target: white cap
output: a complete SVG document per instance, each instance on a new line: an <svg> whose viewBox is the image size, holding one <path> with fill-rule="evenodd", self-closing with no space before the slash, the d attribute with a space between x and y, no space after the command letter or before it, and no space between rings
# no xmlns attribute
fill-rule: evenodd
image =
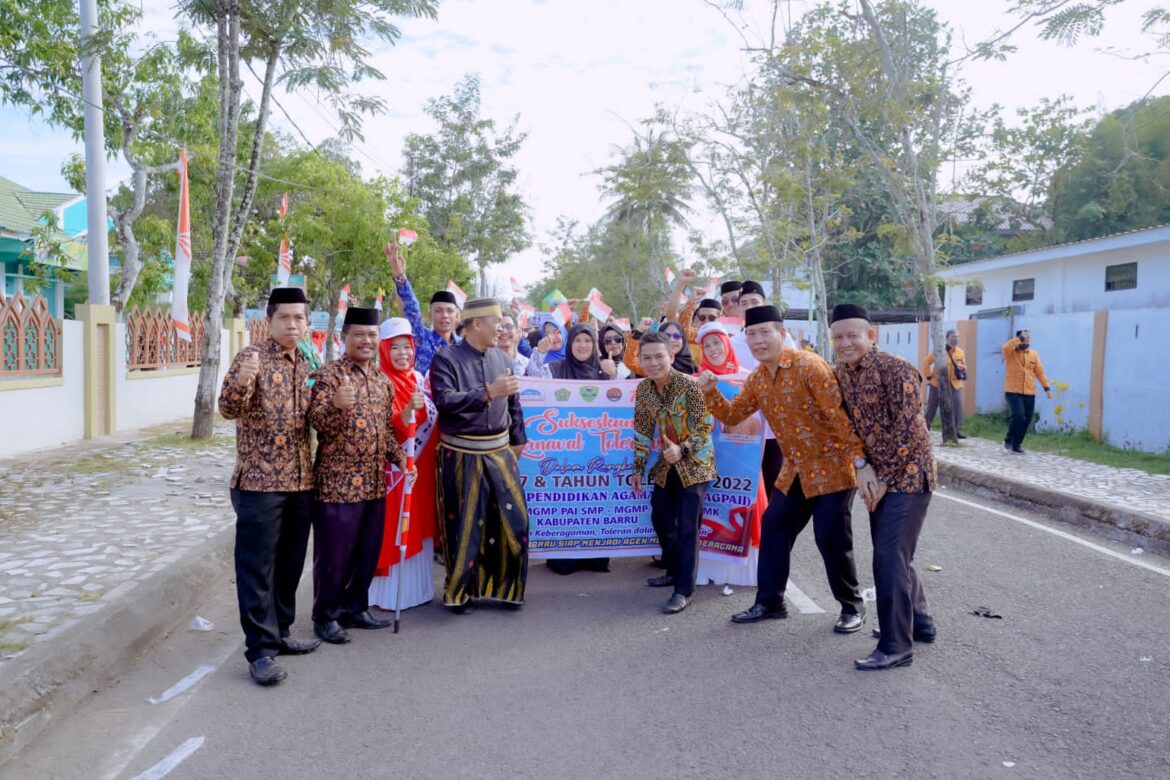
<svg viewBox="0 0 1170 780"><path fill-rule="evenodd" d="M700 344L705 337L705 336L714 333L721 333L726 336L730 336L729 335L725 327L719 322L708 322L701 326L698 332L698 340Z"/></svg>
<svg viewBox="0 0 1170 780"><path fill-rule="evenodd" d="M412 329L409 321L404 318L397 317L390 318L381 323L380 330L380 340L385 340L400 336L412 336Z"/></svg>

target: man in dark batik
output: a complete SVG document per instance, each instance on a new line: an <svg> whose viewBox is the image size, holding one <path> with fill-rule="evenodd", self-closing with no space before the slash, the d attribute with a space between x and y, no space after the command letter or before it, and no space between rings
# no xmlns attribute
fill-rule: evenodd
<svg viewBox="0 0 1170 780"><path fill-rule="evenodd" d="M276 655L311 653L319 644L318 640L300 641L289 636L294 617L296 591L304 566L311 520L310 510L313 481L309 450L309 366L297 345L308 330L307 298L300 288L275 288L269 295L267 314L270 336L265 342L242 349L225 376L219 398L219 409L224 418L236 420L237 461L230 483L232 504L237 517L234 556L238 603L250 674L259 685L273 685L286 678L286 672L273 660Z"/></svg>
<svg viewBox="0 0 1170 780"><path fill-rule="evenodd" d="M465 613L474 598L496 600L518 610L524 604L528 557L528 514L517 462L527 440L518 395L519 383L512 371L510 357L494 346L502 313L497 300L481 299L468 302L463 311L463 342L435 353L430 372L431 390L439 413L441 485L440 493L441 521L447 577L443 595L444 604L458 614Z"/></svg>
<svg viewBox="0 0 1170 780"><path fill-rule="evenodd" d="M392 623L369 614L368 589L377 567L385 525L385 464L392 461L405 471L406 459L392 428L394 386L375 364L379 342L379 310L351 307L346 311L342 332L346 354L316 371L309 418L319 437L314 474L317 492L314 522L314 631L321 640L339 645L351 641L345 628L379 629Z"/></svg>
<svg viewBox="0 0 1170 780"><path fill-rule="evenodd" d="M844 405L877 477L872 491L861 491L870 514L871 535L874 547L873 566L880 631L878 646L869 657L854 662L860 670L880 670L911 664L913 656L912 641L935 642L935 623L928 612L924 593L912 561L936 481L936 470L920 398L922 378L916 367L903 359L876 349L876 334L864 309L851 303L835 306L831 319L831 339L839 361L834 368Z"/></svg>

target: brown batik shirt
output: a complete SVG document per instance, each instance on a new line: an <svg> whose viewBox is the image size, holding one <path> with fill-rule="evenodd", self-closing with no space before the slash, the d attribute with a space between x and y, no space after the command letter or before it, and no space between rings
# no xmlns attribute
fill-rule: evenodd
<svg viewBox="0 0 1170 780"><path fill-rule="evenodd" d="M363 370L346 355L315 371L309 420L318 433L318 447L314 471L318 500L330 503L354 503L382 498L386 495L385 465L388 460L404 466L406 457L394 434L392 422L393 386L372 360ZM332 402L342 383L342 376L347 377L356 394L355 404L348 409L337 409Z"/></svg>
<svg viewBox="0 0 1170 780"><path fill-rule="evenodd" d="M304 357L295 349L290 355L272 338L261 344L245 348L237 355L224 379L218 403L223 418L236 420L237 461L230 483L231 487L246 491L289 492L310 490L314 486L310 456L310 431L307 416L310 399L310 369ZM259 354L259 374L249 387L237 387L237 377L243 361L251 354Z"/></svg>
<svg viewBox="0 0 1170 780"><path fill-rule="evenodd" d="M916 367L900 357L873 349L853 367L838 361L835 368L846 410L880 481L885 483L890 492L917 493L935 489L937 480L935 463L922 408L920 393L922 378Z"/></svg>
<svg viewBox="0 0 1170 780"><path fill-rule="evenodd" d="M676 470L682 485L686 487L718 479L712 440L713 419L704 402L697 380L672 368L663 393L659 392L652 379L644 379L638 384L635 396L635 415L634 472L643 474L656 433L664 447L670 442L684 448L684 456L673 466L661 455L649 474L649 481L658 486L665 488L671 467Z"/></svg>

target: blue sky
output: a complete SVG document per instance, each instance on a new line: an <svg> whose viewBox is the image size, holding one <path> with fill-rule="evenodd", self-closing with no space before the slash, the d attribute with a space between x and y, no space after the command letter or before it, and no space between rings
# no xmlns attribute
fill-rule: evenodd
<svg viewBox="0 0 1170 780"><path fill-rule="evenodd" d="M446 93L468 72L481 74L484 112L504 125L515 118L529 137L517 160L521 187L532 209L532 232L539 241L563 214L587 224L602 213L597 177L590 172L611 162L618 148L631 140L631 127L661 104L685 110L702 111L724 95L727 86L739 80L747 63L737 31L699 0L442 0L438 21L405 20L400 44L375 51L375 63L389 78L373 88L389 100L389 112L366 123L366 139L355 154L366 175L397 172L403 140L409 133L431 129L422 108L427 98ZM1161 75L1157 63L1135 62L1105 48L1143 45L1138 36L1140 3L1127 3L1112 14L1105 38L1073 51L1037 41L1033 30L1022 30L1015 39L1021 50L1007 62L971 65L964 72L980 107L996 102L1012 108L1070 92L1081 105L1110 110L1142 96ZM33 188L53 190L66 188L58 172L62 160L81 145L8 106L0 107L0 174ZM1007 23L1008 0L935 0L931 3L954 28L956 40L979 41ZM294 95L280 98L299 126L316 143L334 134L335 121L308 96ZM532 248L498 270L501 281L514 274L528 283L541 275L540 252ZM743 35L754 42L764 36L770 2L746 0ZM174 26L170 2L143 0L149 27L163 36ZM694 224L718 237L718 224L699 213ZM809 3L793 0L791 7L798 15ZM282 115L274 113L274 124L287 125ZM124 173L124 166L113 165L112 174ZM250 80L246 88L256 95L256 83Z"/></svg>

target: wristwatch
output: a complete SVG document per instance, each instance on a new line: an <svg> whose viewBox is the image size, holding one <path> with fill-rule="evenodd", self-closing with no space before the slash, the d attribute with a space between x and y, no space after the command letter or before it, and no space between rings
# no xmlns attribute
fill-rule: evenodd
<svg viewBox="0 0 1170 780"><path fill-rule="evenodd" d="M680 447L681 456L685 458L689 457L690 453L689 446L685 444Z"/></svg>
<svg viewBox="0 0 1170 780"><path fill-rule="evenodd" d="M866 467L868 464L867 460L863 457L858 457L853 459L853 466L856 470L860 470Z"/></svg>

